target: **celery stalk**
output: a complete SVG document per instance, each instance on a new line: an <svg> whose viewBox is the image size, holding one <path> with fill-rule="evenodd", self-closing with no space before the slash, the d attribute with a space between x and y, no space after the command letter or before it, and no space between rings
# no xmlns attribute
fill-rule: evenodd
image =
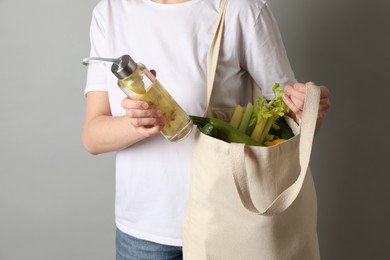
<svg viewBox="0 0 390 260"><path fill-rule="evenodd" d="M237 129L239 126L241 122L244 110L244 109L241 105L237 105L234 110L233 114L229 123L232 126Z"/></svg>
<svg viewBox="0 0 390 260"><path fill-rule="evenodd" d="M271 115L268 110L268 108L266 105L266 101L264 98L260 97L256 100L256 107L254 108L254 112L257 116L257 120L256 125L252 133L251 134L251 138L255 140L260 140L260 138L263 132L268 119Z"/></svg>
<svg viewBox="0 0 390 260"><path fill-rule="evenodd" d="M252 133L256 125L257 119L257 114L254 112L255 108L256 107L254 107L247 129L245 133L249 136L251 136Z"/></svg>
<svg viewBox="0 0 390 260"><path fill-rule="evenodd" d="M247 130L249 123L253 110L253 106L251 102L248 102L247 106L246 107L245 111L240 124L238 128L239 131L245 133Z"/></svg>
<svg viewBox="0 0 390 260"><path fill-rule="evenodd" d="M256 141L260 142L260 139L263 132L265 126L267 122L268 121L266 117L261 117L260 121L259 119L250 137Z"/></svg>
<svg viewBox="0 0 390 260"><path fill-rule="evenodd" d="M265 139L269 132L276 119L278 118L278 116L274 116L269 118L268 119L259 138L259 139L255 141L257 141L261 143L262 144L264 143Z"/></svg>

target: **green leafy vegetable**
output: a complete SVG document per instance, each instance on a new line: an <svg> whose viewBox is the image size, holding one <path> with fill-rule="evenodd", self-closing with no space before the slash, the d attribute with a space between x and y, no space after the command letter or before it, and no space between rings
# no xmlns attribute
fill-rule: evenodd
<svg viewBox="0 0 390 260"><path fill-rule="evenodd" d="M262 97L257 98L255 103L256 105L253 111L254 115L255 114L254 118L256 118L256 124L254 129L252 133L251 132L251 137L258 142L263 143L271 128L275 123L277 119L284 116L289 110L288 106L284 102L282 98L285 93L279 83L277 83L273 86L274 98L267 103L266 100Z"/></svg>

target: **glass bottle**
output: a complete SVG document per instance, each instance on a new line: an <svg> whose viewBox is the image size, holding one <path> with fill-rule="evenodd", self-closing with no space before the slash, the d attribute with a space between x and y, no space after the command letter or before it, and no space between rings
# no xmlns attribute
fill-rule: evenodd
<svg viewBox="0 0 390 260"><path fill-rule="evenodd" d="M186 137L191 131L193 127L192 121L186 113L172 97L156 78L143 64L134 62L134 60L128 55L124 55L116 59L94 58L88 58L88 62L84 60L83 64L87 63L91 60L96 60L113 62L111 70L118 79L118 86L127 96L148 102L151 106L153 108L160 110L164 119L165 126L161 131L162 135L168 140L174 142Z"/></svg>

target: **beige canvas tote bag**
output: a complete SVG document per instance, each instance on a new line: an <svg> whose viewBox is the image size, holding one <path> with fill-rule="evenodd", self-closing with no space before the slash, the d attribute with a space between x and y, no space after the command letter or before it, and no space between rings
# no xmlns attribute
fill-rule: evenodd
<svg viewBox="0 0 390 260"><path fill-rule="evenodd" d="M183 226L183 252L185 260L297 260L320 260L316 228L317 210L315 187L309 167L309 163L319 104L320 92L317 86L309 86L307 92L302 119L300 126L296 125L293 120L288 120L296 135L287 141L272 147L254 147L236 143L229 143L207 136L197 130L192 164L189 202ZM218 28L209 53L208 68L208 107L205 115L216 115L210 105L212 91L227 1L222 0Z"/></svg>

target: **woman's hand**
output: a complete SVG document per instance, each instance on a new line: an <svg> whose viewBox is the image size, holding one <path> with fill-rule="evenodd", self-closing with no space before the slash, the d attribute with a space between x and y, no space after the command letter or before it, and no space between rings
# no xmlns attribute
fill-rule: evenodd
<svg viewBox="0 0 390 260"><path fill-rule="evenodd" d="M300 123L302 115L303 108L306 95L306 88L311 85L316 85L312 82L305 83L307 84L301 83L297 83L292 86L287 84L284 89L286 94L283 97L284 102L288 105L292 113L291 115L295 120L296 122ZM320 129L322 121L326 114L326 113L330 107L330 93L329 89L325 86L321 85L320 87L321 93L320 102L317 121L316 132Z"/></svg>
<svg viewBox="0 0 390 260"><path fill-rule="evenodd" d="M129 120L131 124L137 131L139 133L143 136L148 137L156 134L160 132L164 126L164 119L160 110L152 108L148 102L132 99L128 97L122 100L121 105L126 111L126 116Z"/></svg>
<svg viewBox="0 0 390 260"><path fill-rule="evenodd" d="M137 131L139 133L143 136L148 137L154 135L158 133L163 129L164 125L164 119L162 115L161 111L152 108L148 102L138 100L127 97L127 98L123 99L121 105L126 111L126 115L129 119L131 124ZM156 78L156 71L152 69L150 71Z"/></svg>
<svg viewBox="0 0 390 260"><path fill-rule="evenodd" d="M150 136L157 134L164 126L164 122L163 118L158 110L152 108L148 103L144 101L126 98L120 103L125 110L125 116L112 116L108 95L108 91L91 91L86 94L86 110L83 128L83 144L87 151L93 154L97 154L116 151L124 149ZM155 71L151 72L155 75Z"/></svg>

